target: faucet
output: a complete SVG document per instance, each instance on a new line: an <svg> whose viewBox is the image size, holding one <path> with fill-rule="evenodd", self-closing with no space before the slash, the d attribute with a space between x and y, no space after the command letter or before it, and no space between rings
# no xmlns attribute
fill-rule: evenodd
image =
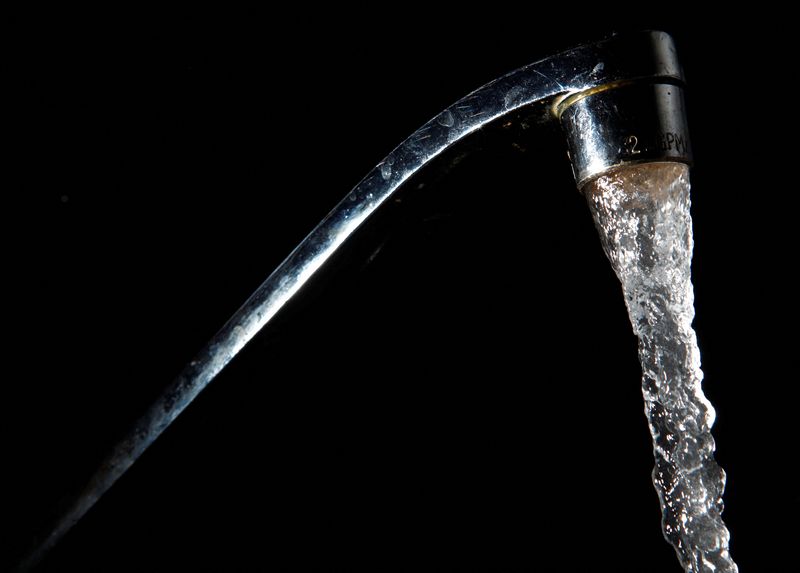
<svg viewBox="0 0 800 573"><path fill-rule="evenodd" d="M479 150L481 141L475 135L488 128L526 131L543 126L561 126L578 189L613 168L628 164L666 161L691 163L691 154L683 102L684 80L671 37L662 32L648 31L578 47L516 70L471 93L430 120L395 149L358 184L284 260L163 392L110 454L50 530L18 568L22 571L31 569L94 504L225 367L328 263L344 244L358 235L361 226L406 186L452 168L462 153Z"/></svg>

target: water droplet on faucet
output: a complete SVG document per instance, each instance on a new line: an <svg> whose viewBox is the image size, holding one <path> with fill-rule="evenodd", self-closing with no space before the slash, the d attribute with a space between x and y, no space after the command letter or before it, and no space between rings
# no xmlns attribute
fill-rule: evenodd
<svg viewBox="0 0 800 573"><path fill-rule="evenodd" d="M385 161L380 164L380 172L383 179L386 180L390 179L392 172L392 163L389 161Z"/></svg>
<svg viewBox="0 0 800 573"><path fill-rule="evenodd" d="M447 127L452 127L455 122L455 118L450 110L445 110L436 118L438 123L442 126Z"/></svg>

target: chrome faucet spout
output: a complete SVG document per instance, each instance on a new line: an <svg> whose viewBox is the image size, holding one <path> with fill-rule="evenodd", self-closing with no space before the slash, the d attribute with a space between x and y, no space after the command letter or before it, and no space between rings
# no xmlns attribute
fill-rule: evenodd
<svg viewBox="0 0 800 573"><path fill-rule="evenodd" d="M475 91L438 114L397 147L356 186L283 261L165 390L100 466L93 477L18 569L30 570L95 503L260 330L264 329L378 209L413 177L446 151L457 149L475 133L493 124L562 125L578 187L620 164L656 161L690 162L691 155L683 109L682 88L684 80L671 37L662 32L647 31L579 47L529 65L508 74Z"/></svg>

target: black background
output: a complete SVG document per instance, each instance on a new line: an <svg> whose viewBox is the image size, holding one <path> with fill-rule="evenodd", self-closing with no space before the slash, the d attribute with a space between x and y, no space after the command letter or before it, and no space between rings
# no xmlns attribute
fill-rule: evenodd
<svg viewBox="0 0 800 573"><path fill-rule="evenodd" d="M415 10L397 5L375 13L305 7L279 13L38 14L18 21L9 56L12 140L5 218L8 336L2 403L2 564L9 564L131 422L277 264L361 177L410 133L454 100L505 72L578 43L633 29L662 28L675 36L689 83L687 103L696 164L693 170L697 328L706 378L704 388L717 409L718 460L729 473L725 518L733 534L732 552L744 571L787 570L800 506L794 473L795 295L794 149L782 139L794 122L780 79L790 66L793 38L751 14L732 15L732 23L703 24L678 9L671 17L577 18L570 14L516 14L506 8ZM253 342L75 528L42 566L41 571L348 569L584 571L677 571L680 567L660 533L658 500L650 482L651 448L642 409L636 348L619 291L557 138L527 153L489 151L454 175L448 186L409 208L395 234L368 266L359 251L306 300L283 313L274 329Z"/></svg>

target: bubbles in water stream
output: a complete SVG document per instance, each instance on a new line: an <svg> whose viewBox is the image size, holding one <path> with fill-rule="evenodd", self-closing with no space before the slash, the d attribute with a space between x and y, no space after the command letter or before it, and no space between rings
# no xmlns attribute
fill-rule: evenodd
<svg viewBox="0 0 800 573"><path fill-rule="evenodd" d="M713 458L715 446L710 430L716 414L701 389L702 374L696 336L691 324L694 317L694 298L690 272L693 244L690 209L688 166L676 163L651 163L620 168L587 184L584 190L605 251L622 285L631 323L639 341L639 355L643 373L642 388L654 448L655 464L653 479L663 510L662 526L665 537L675 548L681 563L688 573L734 573L739 570L729 555L729 533L721 518L725 474Z"/></svg>

